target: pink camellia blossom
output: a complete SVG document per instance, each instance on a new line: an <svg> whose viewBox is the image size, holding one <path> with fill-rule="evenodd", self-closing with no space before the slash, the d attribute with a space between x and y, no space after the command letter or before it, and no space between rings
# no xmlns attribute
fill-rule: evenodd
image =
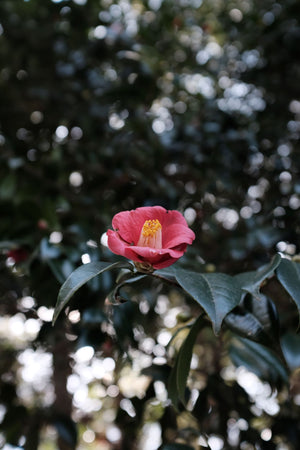
<svg viewBox="0 0 300 450"><path fill-rule="evenodd" d="M114 230L107 231L109 249L114 253L125 257L134 261L137 268L142 271L148 271L165 268L176 262L186 251L187 245L191 244L195 238L194 232L189 228L185 219L181 213L175 210L170 211L160 206L154 206L152 207L141 207L134 210L121 212L117 214L113 217L112 224Z"/></svg>

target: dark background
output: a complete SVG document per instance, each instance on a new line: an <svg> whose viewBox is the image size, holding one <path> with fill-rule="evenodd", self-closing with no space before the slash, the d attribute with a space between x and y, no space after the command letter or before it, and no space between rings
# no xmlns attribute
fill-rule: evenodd
<svg viewBox="0 0 300 450"><path fill-rule="evenodd" d="M196 449L208 442L213 450L228 448L296 449L299 441L299 355L292 374L292 390L277 385L274 397L279 406L275 413L258 407L236 375L225 375L231 367L225 335L217 338L208 330L198 345L198 369L193 376L200 400L192 421L182 412L176 413L159 393L169 366L159 365L158 374L137 375L147 364L135 362L167 355L160 332L171 329L193 315L193 304L157 283L143 283L120 308L104 307L105 297L113 285L116 273L107 274L85 287L73 299L67 316L63 314L54 328L50 325L59 287L72 270L87 260L118 260L100 241L117 212L142 206L160 205L183 212L197 238L181 263L197 270L219 271L231 274L258 268L279 251L291 257L299 253L300 161L299 155L300 113L300 5L296 0L231 1L213 0L134 1L88 0L75 1L0 0L0 268L0 418L0 445L8 444L27 449L148 449L142 440L149 424L157 424L162 431L160 444L184 444ZM296 331L298 323L295 307L282 295L278 301L282 332ZM119 386L119 379L128 386L148 379L148 384L132 394ZM260 378L271 383L270 374L257 372ZM165 318L176 315L175 324Z"/></svg>

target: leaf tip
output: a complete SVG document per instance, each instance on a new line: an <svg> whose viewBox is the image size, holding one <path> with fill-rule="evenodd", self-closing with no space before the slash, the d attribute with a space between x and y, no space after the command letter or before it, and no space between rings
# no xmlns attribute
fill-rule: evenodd
<svg viewBox="0 0 300 450"><path fill-rule="evenodd" d="M60 315L60 310L55 309L53 313L52 321L51 324L52 322L52 327L54 327L57 320L59 313Z"/></svg>

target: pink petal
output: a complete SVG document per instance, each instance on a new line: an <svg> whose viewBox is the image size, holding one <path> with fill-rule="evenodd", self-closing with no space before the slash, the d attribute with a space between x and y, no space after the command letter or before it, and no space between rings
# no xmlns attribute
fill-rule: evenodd
<svg viewBox="0 0 300 450"><path fill-rule="evenodd" d="M180 224L184 226L188 227L187 223L185 219L182 214L178 211L174 210L163 210L166 212L162 215L161 220L162 227L163 226L168 227L173 224Z"/></svg>
<svg viewBox="0 0 300 450"><path fill-rule="evenodd" d="M124 250L127 245L125 242L120 239L117 232L110 230L108 230L107 233L107 239L108 237L107 244L108 246L111 251L116 254L124 255Z"/></svg>
<svg viewBox="0 0 300 450"><path fill-rule="evenodd" d="M168 267L176 262L179 258L168 258L167 260L163 261L163 260L158 263L154 264L153 263L153 268L156 269L162 269Z"/></svg>
<svg viewBox="0 0 300 450"><path fill-rule="evenodd" d="M179 245L183 243L187 244L191 244L195 238L195 234L187 225L177 224L172 224L169 226L163 228L163 233L162 238L163 244L163 248L172 248Z"/></svg>
<svg viewBox="0 0 300 450"><path fill-rule="evenodd" d="M134 253L134 254L137 259L131 258L135 261L142 261L151 263L154 267L162 261L170 260L177 260L182 256L186 249L186 245L179 249L155 249L147 247L138 247L136 246L130 247L130 252Z"/></svg>
<svg viewBox="0 0 300 450"><path fill-rule="evenodd" d="M134 261L140 261L140 260L136 253L132 252L131 249L132 247L122 240L116 231L108 230L107 233L108 241L107 243L110 250L115 254L123 256Z"/></svg>
<svg viewBox="0 0 300 450"><path fill-rule="evenodd" d="M118 231L122 239L130 244L132 243L137 244L140 234L142 228L146 220L155 219L160 220L158 216L162 217L164 215L165 209L159 206L153 207L141 207L134 210L121 212L115 215L112 222L113 228Z"/></svg>
<svg viewBox="0 0 300 450"><path fill-rule="evenodd" d="M136 262L143 262L150 263L156 269L164 268L169 266L178 260L185 252L188 244L191 244L195 237L194 233L189 228L185 219L182 214L177 211L169 211L159 205L152 207L142 207L134 210L121 212L115 215L112 222L115 231L107 230L108 242L108 246L112 252L123 256ZM137 246L142 228L146 220L153 220L158 219L162 226L162 242L163 248L156 248Z"/></svg>

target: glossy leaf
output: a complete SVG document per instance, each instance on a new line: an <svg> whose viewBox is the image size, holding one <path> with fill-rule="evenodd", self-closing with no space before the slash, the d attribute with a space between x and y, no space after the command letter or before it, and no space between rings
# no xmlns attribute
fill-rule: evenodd
<svg viewBox="0 0 300 450"><path fill-rule="evenodd" d="M205 274L188 271L184 269L176 269L176 278L178 282L186 292L194 298L201 306L205 310L212 322L214 331L217 335L219 333L224 317L235 307L238 305L241 299L241 291L234 278L228 275L219 273Z"/></svg>
<svg viewBox="0 0 300 450"><path fill-rule="evenodd" d="M176 282L176 265L171 265L173 266L167 267L167 268L154 271L153 276L160 278L167 281L170 281L171 283Z"/></svg>
<svg viewBox="0 0 300 450"><path fill-rule="evenodd" d="M203 319L203 315L200 315L196 320L192 326L189 332L180 349L174 366L170 375L168 386L168 390L169 396L173 403L176 408L179 400L185 405L185 392L188 375L190 370L190 366L193 352L193 348L198 334L204 324Z"/></svg>
<svg viewBox="0 0 300 450"><path fill-rule="evenodd" d="M300 354L299 350L300 346L300 337L298 334L286 333L281 339L281 345L284 356L287 363L290 369L292 370L296 369L300 367Z"/></svg>
<svg viewBox="0 0 300 450"><path fill-rule="evenodd" d="M280 264L277 269L276 272L278 279L282 285L286 290L292 298L296 304L300 314L300 263L295 262L287 259L282 259Z"/></svg>
<svg viewBox="0 0 300 450"><path fill-rule="evenodd" d="M245 338L267 345L272 346L277 344L279 339L279 324L277 312L272 301L265 296L262 295L260 301L253 297L254 296L247 295L243 300L240 305L228 314L224 320L226 324L232 331Z"/></svg>
<svg viewBox="0 0 300 450"><path fill-rule="evenodd" d="M276 254L270 263L262 267L256 271L252 271L239 274L234 277L237 282L241 288L245 293L250 293L255 297L259 299L260 297L260 288L263 282L274 273L275 269L279 266L281 260L281 256L278 254Z"/></svg>
<svg viewBox="0 0 300 450"><path fill-rule="evenodd" d="M81 266L76 269L67 279L60 289L58 296L57 301L54 312L53 319L53 324L54 324L58 316L65 306L66 306L70 299L79 288L88 282L88 281L106 271L118 268L131 268L131 263L122 261L111 264L106 262L92 262Z"/></svg>
<svg viewBox="0 0 300 450"><path fill-rule="evenodd" d="M137 274L139 275L133 274L132 273L131 277L124 279L118 284L118 287L120 287L128 284L132 284L138 281L139 281L144 278L148 276L144 274Z"/></svg>
<svg viewBox="0 0 300 450"><path fill-rule="evenodd" d="M201 314L196 320L193 325L180 350L178 357L177 370L177 374L176 379L179 397L184 404L184 396L188 375L189 374L194 345L199 332L203 326L203 317Z"/></svg>
<svg viewBox="0 0 300 450"><path fill-rule="evenodd" d="M125 286L129 284L132 284L146 277L147 275L142 274L136 275L135 273L131 273L131 277L127 276L129 278L122 279L122 281L115 286L113 290L109 293L107 297L109 302L116 305L120 304L120 303L129 299L124 289L121 289Z"/></svg>
<svg viewBox="0 0 300 450"><path fill-rule="evenodd" d="M272 384L276 384L283 381L283 382L288 383L288 376L287 371L283 364L280 360L273 352L262 345L242 338L235 339L235 343L230 346L229 353L232 361L237 367L242 366L255 373L258 377L271 383Z"/></svg>

